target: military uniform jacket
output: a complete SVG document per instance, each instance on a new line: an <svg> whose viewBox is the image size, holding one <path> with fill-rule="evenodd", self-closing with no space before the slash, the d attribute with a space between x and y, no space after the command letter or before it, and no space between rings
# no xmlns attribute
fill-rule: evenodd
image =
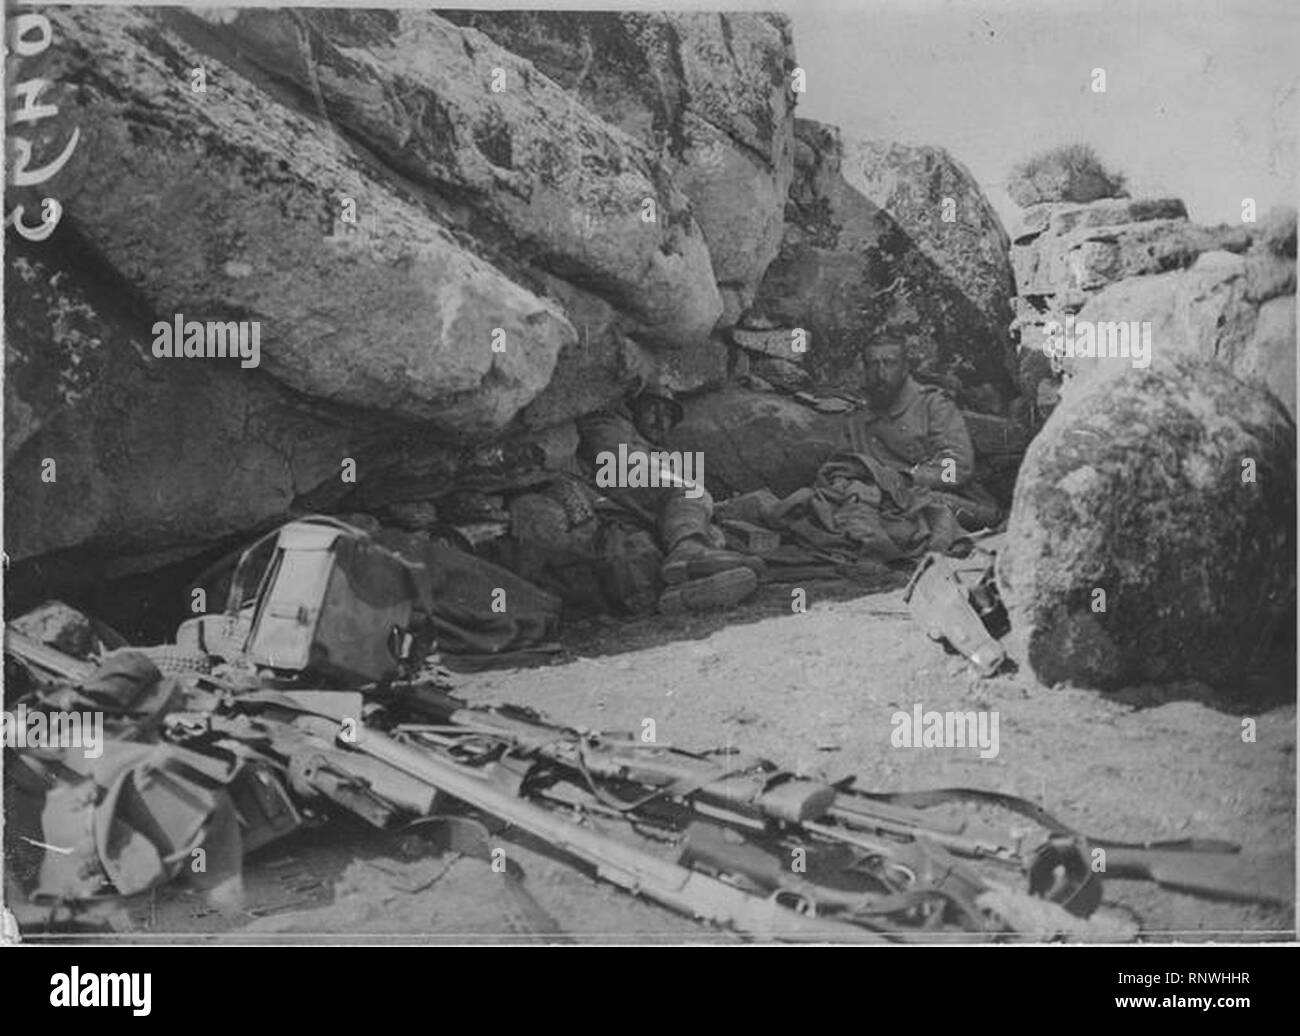
<svg viewBox="0 0 1300 1036"><path fill-rule="evenodd" d="M920 385L908 375L895 401L887 409L877 412L870 405L850 415L845 427L844 444L855 453L870 452L888 466L910 473L917 484L938 490L953 490L970 482L974 472L974 450L963 418L956 404L938 388ZM946 481L943 477L946 469L952 473ZM945 468L945 459L955 462Z"/></svg>

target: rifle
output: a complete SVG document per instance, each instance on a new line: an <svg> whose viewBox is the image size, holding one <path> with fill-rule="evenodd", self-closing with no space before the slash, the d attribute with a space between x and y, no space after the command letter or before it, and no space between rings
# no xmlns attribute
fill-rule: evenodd
<svg viewBox="0 0 1300 1036"><path fill-rule="evenodd" d="M1057 866L1070 871L1071 901L1051 896L1075 912L1100 900L1099 876L1153 881L1162 887L1210 897L1290 905L1295 902L1293 863L1289 857L1243 857L1237 844L1219 839L1193 838L1135 843L1081 835L1036 804L1014 796L979 789L951 788L887 795L856 794L855 815L846 823L881 833L932 841L960 855L1003 864L1017 862L1029 873L1031 891L1049 885ZM939 832L927 823L923 810L909 808L959 800L986 802L1025 816L1049 832L1047 838L1030 845L1022 840L1002 838L986 827ZM884 804L898 810L893 817L878 816L874 810ZM838 799L830 814L837 816L843 805Z"/></svg>
<svg viewBox="0 0 1300 1036"><path fill-rule="evenodd" d="M484 778L434 754L411 747L368 728L358 728L355 741L340 744L397 768L471 807L487 812L594 867L599 877L684 914L753 935L781 939L832 941L880 941L884 937L831 919L804 916L780 905L775 899L763 899L702 874L646 854L637 849L563 819L538 806L507 793Z"/></svg>
<svg viewBox="0 0 1300 1036"><path fill-rule="evenodd" d="M673 749L605 737L548 724L529 711L472 708L459 699L426 686L397 684L366 690L368 696L441 722L458 739L479 735L518 753L537 755L578 774L598 800L626 813L656 798L684 798L695 811L731 819L799 825L824 837L862 846L864 833L887 838L880 851L900 854L906 846L940 847L961 856L1021 869L1029 875L1030 888L1086 916L1101 898L1097 874L1154 881L1163 887L1217 897L1285 904L1294 903L1294 875L1287 861L1243 858L1233 843L1205 839L1136 843L1082 837L1033 803L1007 795L972 789L943 789L921 793L867 794L841 783L828 786L783 773L758 760L725 771L711 759ZM312 783L314 790L379 824L386 823L384 803L372 795L383 774L354 775L331 759L327 768L313 755L298 777ZM983 801L1025 815L1047 831L1048 838L1031 845L1006 833L938 819L921 807L956 799ZM95 667L6 628L4 650L55 679L80 683ZM594 781L596 777L639 783L650 790L638 803L616 799ZM273 691L239 696L239 688L225 687L236 695L231 704L284 704ZM394 802L420 814L428 811L422 795L405 796L385 787ZM1086 845L1107 851L1106 865L1094 872L1083 851ZM298 707L311 713L304 699L325 702L319 692L297 691ZM199 683L222 688L220 682L205 676ZM337 710L332 702L321 711L331 715ZM1064 869L1068 879L1062 886L1058 872Z"/></svg>
<svg viewBox="0 0 1300 1036"><path fill-rule="evenodd" d="M892 939L905 942L933 940L934 934L951 930L949 922L957 923L962 932L1029 934L1037 938L1063 937L1125 942L1136 934L1135 926L1109 918L1080 919L1055 902L988 882L938 847L921 842L906 846L876 843L855 835L851 844L869 851L865 861L855 861L852 870L861 872L860 862L868 863L867 871L885 892L850 892L809 880L782 866L776 857L747 843L737 831L697 822L688 827L681 859L708 872L729 875L803 911L837 917L884 931ZM811 831L823 833L823 825L809 824Z"/></svg>
<svg viewBox="0 0 1300 1036"><path fill-rule="evenodd" d="M698 821L687 827L679 861L718 875L738 876L758 891L769 894L803 912L818 915L827 911L854 921L865 922L891 930L907 930L888 918L897 914L928 915L927 926L933 928L951 907L960 916L966 930L985 931L997 930L975 907L975 897L990 887L971 873L949 872L950 881L934 880L935 862L922 849L911 853L907 864L901 862L892 850L873 875L883 890L851 892L814 882L781 865L774 856L747 842L737 831Z"/></svg>
<svg viewBox="0 0 1300 1036"><path fill-rule="evenodd" d="M992 830L970 830L964 822L943 820L921 810L884 801L889 796L870 796L848 787L848 782L831 785L794 776L758 759L743 760L726 769L713 759L666 746L642 744L630 738L616 738L552 724L526 710L473 707L453 695L426 687L396 685L379 693L379 699L438 722L436 727L402 727L416 735L482 736L520 754L539 756L568 770L604 804L626 813L660 797L689 799L707 815L758 818L790 824L805 824L811 820L830 819L855 830L911 841L924 836L958 854L1019 866L1021 844L1006 834ZM635 800L618 800L596 785L594 778L630 782L650 789Z"/></svg>
<svg viewBox="0 0 1300 1036"><path fill-rule="evenodd" d="M796 823L823 814L836 798L834 787L772 770L759 760L750 760L746 766L723 769L710 759L665 746L644 744L631 739L596 735L551 724L517 709L525 718L496 709L473 708L451 694L424 687L379 692L379 700L399 704L440 724L435 728L407 728L416 733L478 734L507 744L514 752L540 756L576 773L603 804L627 813L655 798L666 796L676 798L699 797L722 811ZM624 781L646 786L650 791L637 801L619 800L597 785L594 778Z"/></svg>
<svg viewBox="0 0 1300 1036"><path fill-rule="evenodd" d="M1212 838L1133 843L1083 836L1036 804L1014 796L977 789L954 788L915 793L869 794L849 787L851 780L829 785L796 777L755 759L724 770L715 760L668 747L603 736L547 723L529 711L473 707L453 695L425 687L396 685L380 693L381 699L440 722L445 734L479 734L521 754L539 756L574 774L603 804L627 813L661 797L685 799L696 812L719 819L771 821L810 828L818 820L818 834L850 844L861 833L885 838L896 853L901 845L937 846L958 856L1016 870L1028 876L1030 891L1045 895L1082 917L1089 915L1101 900L1101 875L1151 880L1165 887L1216 897L1287 903L1294 902L1294 875L1273 861L1237 857L1238 845ZM940 818L924 807L959 800L987 803L1027 817L1046 833L1029 838L996 828ZM597 784L596 777L642 784L648 792L632 801L618 799ZM1104 848L1110 856L1106 869L1093 869L1089 849Z"/></svg>

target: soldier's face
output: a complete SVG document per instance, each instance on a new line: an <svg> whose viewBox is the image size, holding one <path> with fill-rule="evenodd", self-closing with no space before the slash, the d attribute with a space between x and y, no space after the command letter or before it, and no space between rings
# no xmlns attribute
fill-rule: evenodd
<svg viewBox="0 0 1300 1036"><path fill-rule="evenodd" d="M887 403L896 397L907 375L907 368L903 347L899 345L882 345L869 348L864 352L865 386L868 395L874 402Z"/></svg>
<svg viewBox="0 0 1300 1036"><path fill-rule="evenodd" d="M654 444L661 444L665 442L668 434L674 426L672 407L666 402L650 396L637 402L634 412L634 423L639 433L648 441Z"/></svg>

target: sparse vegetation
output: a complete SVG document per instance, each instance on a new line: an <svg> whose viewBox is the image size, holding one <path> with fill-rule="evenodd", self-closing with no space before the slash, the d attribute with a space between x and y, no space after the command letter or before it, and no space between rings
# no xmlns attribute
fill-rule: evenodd
<svg viewBox="0 0 1300 1036"><path fill-rule="evenodd" d="M1107 170L1094 150L1089 145L1071 144L1048 149L1034 155L1014 167L1008 177L1007 188L1012 199L1022 207L1044 202L1066 201L1084 203L1111 197L1128 197L1125 175Z"/></svg>

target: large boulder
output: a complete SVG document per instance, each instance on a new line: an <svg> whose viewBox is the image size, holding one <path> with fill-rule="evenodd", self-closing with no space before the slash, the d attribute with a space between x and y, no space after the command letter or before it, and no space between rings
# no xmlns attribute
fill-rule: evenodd
<svg viewBox="0 0 1300 1036"><path fill-rule="evenodd" d="M81 138L52 183L11 189L31 224L47 193L62 202L63 220L52 239L34 250L16 238L8 275L6 430L10 556L21 559L84 548L68 569L94 558L96 572L137 570L249 533L293 509L330 508L347 498L423 502L455 481L463 450L568 425L658 371L677 389L692 390L724 376L727 349L713 331L725 304L733 317L745 308L779 242L793 153L792 38L788 19L767 15L540 15L580 49L551 55L528 25L507 42L465 25L423 11L50 9L54 44L21 62L20 78L45 81L41 101L60 105L60 116L21 127L39 166L62 149L74 125ZM255 320L260 326L260 362L155 358L150 351L155 321ZM356 486L340 481L342 459L357 460ZM57 461L57 482L39 482L44 458Z"/></svg>
<svg viewBox="0 0 1300 1036"><path fill-rule="evenodd" d="M1233 370L1272 385L1281 397L1294 402L1294 348L1282 345L1289 315L1283 305L1273 305L1256 333L1259 308L1277 298L1295 294L1295 210L1275 209L1258 225L1204 227L1189 222L1184 204L1174 197L1149 198L1106 198L1088 203L1050 203L1028 206L1012 231L1011 259L1016 281L1013 329L1019 339L1019 377L1021 392L1040 421L1058 398L1062 376L1088 376L1114 364L1114 360L1092 363L1067 357L1049 362L1041 352L1048 336L1059 336L1068 319L1105 324L1151 321L1154 363L1163 355L1187 353L1220 360Z"/></svg>
<svg viewBox="0 0 1300 1036"><path fill-rule="evenodd" d="M997 214L969 171L942 148L875 141L846 142L841 170L848 184L891 216L920 251L977 308L984 321L973 330L1005 345L1004 333L1011 316L1009 300L1015 291L1008 259L1009 240Z"/></svg>
<svg viewBox="0 0 1300 1036"><path fill-rule="evenodd" d="M1294 419L1297 415L1297 304L1294 295L1270 299L1259 307L1251 338L1234 365L1234 370L1244 379L1268 388L1283 402Z"/></svg>
<svg viewBox="0 0 1300 1036"><path fill-rule="evenodd" d="M1016 245L1025 245L1040 235L1061 236L1076 229L1115 226L1152 220L1184 220L1189 216L1182 199L1157 197L1153 198L1137 198L1107 199L1085 204L1066 202L1035 204L1021 210L1019 220L1011 229L1011 242Z"/></svg>
<svg viewBox="0 0 1300 1036"><path fill-rule="evenodd" d="M999 583L1026 660L1040 681L1113 689L1130 683L1188 678L1223 685L1246 670L1295 598L1296 424L1273 396L1241 381L1218 365L1180 355L1159 366L1073 384L1026 453L1016 487L1005 545L998 562Z"/></svg>
<svg viewBox="0 0 1300 1036"><path fill-rule="evenodd" d="M473 28L459 26L427 11L245 10L213 33L219 41L233 39L244 54L269 73L290 80L308 96L318 95L321 112L341 134L379 155L389 167L439 195L453 223L456 204L472 209L460 222L504 266L515 256L544 257L545 268L587 285L627 315L641 337L661 347L682 348L706 339L722 310L708 245L691 215L691 201L675 184L668 169L639 142L616 129L527 61Z"/></svg>
<svg viewBox="0 0 1300 1036"><path fill-rule="evenodd" d="M625 331L625 322L616 309L600 297L549 274L540 275L547 294L560 301L578 337L561 349L553 372L546 386L517 416L518 427L529 430L547 428L599 408L650 377L670 359L710 357L715 351L711 344L679 352L656 354L637 342ZM696 388L707 378L685 379L684 388Z"/></svg>
<svg viewBox="0 0 1300 1036"><path fill-rule="evenodd" d="M1220 250L1243 253L1250 246L1250 235L1242 228L1224 226L1207 229L1182 219L1152 219L1139 222L1107 227L1081 222L1076 228L1056 234L1050 230L1014 252L1017 289L1021 295L1056 295L1076 290L1092 291L1123 279L1190 267L1203 252Z"/></svg>
<svg viewBox="0 0 1300 1036"><path fill-rule="evenodd" d="M1206 252L1189 269L1150 277L1130 278L1110 285L1090 298L1076 318L1094 324L1115 322L1150 323L1150 365L1160 368L1175 356L1190 355L1221 363L1244 380L1253 381L1281 398L1294 418L1296 410L1295 261L1276 258L1264 263L1248 262L1246 257L1225 252ZM1127 366L1112 357L1072 358L1063 361L1069 375L1089 379ZM1260 298L1260 294L1278 291L1277 295Z"/></svg>
<svg viewBox="0 0 1300 1036"><path fill-rule="evenodd" d="M560 349L576 337L557 304L539 296L466 247L422 206L375 176L340 139L289 108L172 29L167 16L139 9L50 9L57 44L33 60L32 73L71 86L82 139L57 184L65 222L130 285L154 317L260 321L263 368L291 388L314 397L428 421L449 434L487 435L503 427L547 384ZM340 221L344 198L355 201L358 221L353 228ZM205 69L205 92L193 91L190 69Z"/></svg>
<svg viewBox="0 0 1300 1036"><path fill-rule="evenodd" d="M808 365L823 383L845 387L860 383L859 352L862 344L886 327L908 339L911 360L922 377L950 378L960 390L992 385L994 400L1012 394L1013 355L1008 332L1011 279L1005 232L969 174L942 150L845 141L833 127L796 119L796 176L791 188L781 253L767 271L754 307L779 326L809 330ZM952 199L953 223L944 222L945 199ZM964 402L976 407L979 394Z"/></svg>
<svg viewBox="0 0 1300 1036"><path fill-rule="evenodd" d="M1018 296L1053 302L1057 309L1073 311L1073 300L1125 277L1148 275L1189 267L1205 251L1244 252L1252 242L1248 229L1230 226L1204 227L1189 222L1184 203L1178 198L1157 197L1153 198L1108 198L1085 204L1059 202L1033 205L1024 209L1011 231L1011 262Z"/></svg>
<svg viewBox="0 0 1300 1036"><path fill-rule="evenodd" d="M106 578L189 557L296 511L376 498L420 507L453 484L469 448L562 427L660 370L676 388L693 389L723 376L727 350L712 333L725 304L738 315L778 247L793 155L792 35L786 18L764 15L544 15L581 43L580 71L549 60L530 30L514 35L519 54L475 28L420 11L50 9L53 45L23 60L19 78L43 81L42 102L59 104L61 115L21 127L39 166L62 149L74 125L81 136L52 183L11 189L31 224L46 194L59 198L63 219L52 240L32 247L11 233L6 286L6 551L20 565ZM261 363L153 357L153 326L184 319L258 322ZM341 480L343 460L356 460L356 484Z"/></svg>
<svg viewBox="0 0 1300 1036"><path fill-rule="evenodd" d="M749 304L767 266L775 257L781 242L786 195L793 175L794 101L787 74L795 66L791 25L784 15L769 13L590 12L576 18L571 12L449 11L449 19L479 30L510 51L532 61L536 68L606 121L645 143L657 155L687 198L707 241L715 277L726 307L721 321L729 326Z"/></svg>
<svg viewBox="0 0 1300 1036"><path fill-rule="evenodd" d="M218 360L162 361L151 356L148 323L133 310L130 292L112 278L97 279L56 244L30 245L7 241L5 280L6 340L5 415L30 414L17 435L6 436L5 495L5 549L14 561L79 546L96 563L138 554L146 565L199 552L211 543L287 513L301 494L323 487L317 503L325 505L345 493L342 462L352 457L362 477L392 453L381 422L357 420L341 410L327 417L261 372Z"/></svg>
<svg viewBox="0 0 1300 1036"><path fill-rule="evenodd" d="M766 487L781 496L811 484L821 463L838 447L845 419L842 415L824 415L786 396L731 387L685 400L683 421L674 428L667 445L672 450L702 451L706 486L717 497Z"/></svg>

